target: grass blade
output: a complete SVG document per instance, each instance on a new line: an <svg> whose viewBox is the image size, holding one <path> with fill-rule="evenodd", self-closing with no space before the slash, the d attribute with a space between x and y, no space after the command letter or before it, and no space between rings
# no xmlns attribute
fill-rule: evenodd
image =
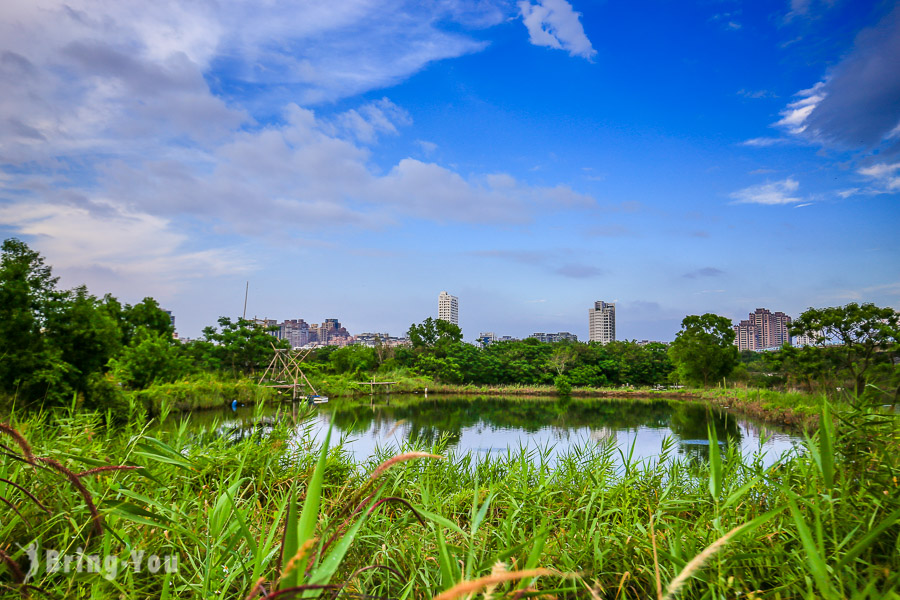
<svg viewBox="0 0 900 600"><path fill-rule="evenodd" d="M312 536L318 519L321 496L321 492L332 428L329 427L314 471L307 488L306 496L300 516L298 521L296 514L296 485L292 487L291 498L286 526L282 557L282 569L286 568L297 553ZM284 574L280 589L300 586L302 574L299 569L294 568L290 573Z"/></svg>

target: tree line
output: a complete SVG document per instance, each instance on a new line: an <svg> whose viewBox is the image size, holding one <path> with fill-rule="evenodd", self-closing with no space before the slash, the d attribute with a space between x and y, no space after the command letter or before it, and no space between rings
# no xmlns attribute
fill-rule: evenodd
<svg viewBox="0 0 900 600"><path fill-rule="evenodd" d="M711 314L687 316L672 344L619 341L606 344L573 342L543 343L535 339L494 343L481 348L463 341L460 328L447 322L429 318L408 328L409 346L391 347L384 345L317 348L308 355L305 362L310 374L336 374L367 378L381 374L409 373L452 384L499 385L554 385L564 394L574 387L645 386L674 383L705 387L726 380L762 387L804 389L810 392L846 388L858 393L900 394L900 353L898 313L892 309L852 303L844 307L808 310L792 325L792 333L810 335L817 345L765 353L739 353L734 345L734 332L729 319ZM203 331L203 338L186 343L175 340L170 318L152 297L130 306L109 295L95 297L83 286L63 291L42 257L20 240L7 239L0 250L0 397L5 405L49 405L69 403L75 395L88 405L102 408L112 389L137 390L205 373L228 377L254 376L269 363L273 346L287 348L287 341L273 338L272 331L246 320L223 317Z"/></svg>

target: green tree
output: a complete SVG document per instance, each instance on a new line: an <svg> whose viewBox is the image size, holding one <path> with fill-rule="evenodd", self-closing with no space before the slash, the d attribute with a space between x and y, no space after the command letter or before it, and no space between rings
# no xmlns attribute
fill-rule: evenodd
<svg viewBox="0 0 900 600"><path fill-rule="evenodd" d="M289 349L289 340L279 340L269 334L270 329L241 318L234 321L227 317L220 317L217 322L221 330L211 325L203 329L204 339L192 345L190 349L196 362L208 369L230 370L234 374L250 375L265 367L271 359L273 352L272 347Z"/></svg>
<svg viewBox="0 0 900 600"><path fill-rule="evenodd" d="M123 312L124 320L125 337L124 342L127 344L140 328L145 328L158 334L173 337L174 331L169 314L162 310L156 300L150 297L145 297L141 302L132 306L126 305Z"/></svg>
<svg viewBox="0 0 900 600"><path fill-rule="evenodd" d="M684 318L682 326L674 341L669 347L668 354L675 366L679 376L684 380L708 386L709 381L727 376L739 362L739 352L734 343L735 335L729 319L709 313L700 316L692 315Z"/></svg>
<svg viewBox="0 0 900 600"><path fill-rule="evenodd" d="M444 356L446 350L449 346L462 340L462 333L459 327L447 321L428 317L420 325L412 324L407 333L413 348L419 351L430 349L442 350Z"/></svg>
<svg viewBox="0 0 900 600"><path fill-rule="evenodd" d="M853 379L857 396L862 395L866 387L869 371L874 365L892 360L897 354L900 347L900 313L889 307L881 308L869 303L850 303L844 306L819 309L809 308L791 326L791 335L806 335L812 337L820 348L828 348L839 353L840 363Z"/></svg>
<svg viewBox="0 0 900 600"><path fill-rule="evenodd" d="M48 345L58 350L60 358L70 366L66 379L73 390L85 393L91 375L104 369L108 361L116 355L121 349L119 324L103 310L103 306L98 299L90 294L83 285L63 294L46 316L44 330L44 336Z"/></svg>
<svg viewBox="0 0 900 600"><path fill-rule="evenodd" d="M191 372L191 364L180 343L167 333L163 333L144 327L139 327L128 346L124 348L118 357L111 360L109 366L116 379L130 389L143 389L155 383L169 383Z"/></svg>
<svg viewBox="0 0 900 600"><path fill-rule="evenodd" d="M557 344L548 360L548 366L557 372L557 376L561 376L565 372L566 368L576 357L576 353L570 344Z"/></svg>
<svg viewBox="0 0 900 600"><path fill-rule="evenodd" d="M51 267L45 264L39 253L30 249L24 242L16 239L6 239L0 249L0 389L12 395L17 395L27 402L44 397L50 391L62 392L58 385L68 369L57 351L47 345L43 331L49 313L55 309L61 297L56 288L57 278L53 277Z"/></svg>

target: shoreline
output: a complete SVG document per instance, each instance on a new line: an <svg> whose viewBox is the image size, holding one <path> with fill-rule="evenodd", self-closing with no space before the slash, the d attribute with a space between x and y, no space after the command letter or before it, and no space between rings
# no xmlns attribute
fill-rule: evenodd
<svg viewBox="0 0 900 600"><path fill-rule="evenodd" d="M737 388L726 390L715 388L704 390L691 388L679 390L577 388L573 388L569 396L575 398L601 398L625 400L629 399L652 398L698 402L728 410L771 424L787 428L798 432L815 430L818 426L821 407L821 396L766 390L752 390ZM554 386L484 386L435 384L427 387L428 393L438 395L485 396L560 397ZM332 398L363 398L372 395L367 393L352 393L348 394L335 394ZM392 391L396 394L420 394L424 392L424 388L414 391L398 389Z"/></svg>
<svg viewBox="0 0 900 600"><path fill-rule="evenodd" d="M691 388L673 390L604 388L573 388L568 396L575 398L588 398L624 400L649 398L703 403L799 432L815 430L818 426L822 397L808 394L737 388L728 389L714 388L704 390ZM234 398L243 404L274 404L289 403L250 382L230 381L206 381L199 384L188 385L170 384L136 393L135 397L153 414L159 414L162 403L168 405L168 411L184 413L199 410L212 410L228 406ZM400 381L390 392L395 395L420 395L427 389L428 393L436 395L477 396L493 397L502 396L527 398L532 397L560 397L555 386L483 386L444 384L420 381ZM341 388L329 390L328 382L321 382L320 391L334 400L385 396L385 394L370 394L363 390Z"/></svg>

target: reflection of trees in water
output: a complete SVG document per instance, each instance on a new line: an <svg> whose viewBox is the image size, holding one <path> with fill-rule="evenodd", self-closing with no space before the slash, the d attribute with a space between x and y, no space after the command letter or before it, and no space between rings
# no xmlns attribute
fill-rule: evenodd
<svg viewBox="0 0 900 600"><path fill-rule="evenodd" d="M263 410L246 407L237 410L200 412L190 415L190 428L204 439L225 437L235 443L259 433L266 436L280 420L301 424L313 415L332 422L343 436L382 439L390 438L397 443L407 442L430 446L445 438L452 447L458 444L464 430L516 430L531 434L541 430L551 432L554 438L568 443L573 440L583 442L587 430L587 438L594 441L616 441L619 431L634 431L641 428L670 430L679 441L679 453L702 461L708 458L707 424L712 424L720 441L727 444L741 442L742 432L735 418L720 410L711 410L701 405L657 399L618 401L614 400L573 398L568 400L546 399L448 397L396 396L385 403L338 401L312 409L301 403L294 414L290 404ZM175 426L177 421L172 420L164 426Z"/></svg>
<svg viewBox="0 0 900 600"><path fill-rule="evenodd" d="M447 434L452 444L458 442L464 429L479 428L517 429L529 433L550 429L558 439L569 439L574 430L586 428L592 431L589 437L615 438L617 431L641 428L668 429L689 446L688 453L704 453L703 448L693 448L706 443L708 422L713 425L720 440L741 441L741 432L736 420L722 411L711 411L703 406L668 400L613 401L598 399L537 400L528 399L432 397L384 404L333 404L324 409L331 413L332 422L343 431L356 433L389 431L398 420L406 423L406 439L430 445ZM703 440L699 445L690 440Z"/></svg>
<svg viewBox="0 0 900 600"><path fill-rule="evenodd" d="M693 461L706 462L709 458L709 424L715 430L723 455L730 444L740 445L743 435L735 417L724 411L694 405L692 406L681 404L672 407L671 426L672 432L680 438L679 453Z"/></svg>

